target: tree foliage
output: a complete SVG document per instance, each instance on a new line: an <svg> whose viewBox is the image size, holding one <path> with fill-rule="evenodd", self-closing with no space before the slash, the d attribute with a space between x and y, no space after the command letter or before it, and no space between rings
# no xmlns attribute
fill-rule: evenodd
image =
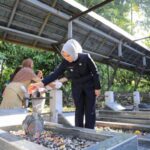
<svg viewBox="0 0 150 150"><path fill-rule="evenodd" d="M142 34L143 31L146 35L141 35L144 36L145 37L150 35L150 29L149 31L150 25L150 16L149 18L150 10L150 1L148 0L115 0L107 4L102 7L95 10L94 11L105 18L109 20L123 29L133 35L138 35L140 30ZM105 0L75 0L77 1L89 8L100 3L104 1ZM148 47L150 44L150 39L146 40L144 42Z"/></svg>
<svg viewBox="0 0 150 150"><path fill-rule="evenodd" d="M133 35L139 33L137 29L137 25L142 31L147 31L148 35L144 35L146 36L150 35L149 27L150 25L150 20L149 16L150 12L150 1L148 0L115 0L98 9L94 10L97 13L120 27ZM115 91L133 91L135 87L136 81L137 80L139 79L140 75L136 73L126 70L122 69L118 69L116 75L114 79L112 88L111 89ZM108 70L108 66L99 64L98 67L100 68L101 74L102 86L103 86L102 90L104 91L108 88L108 83L113 73L113 68L109 67L109 72ZM149 83L150 84L149 76L142 76L140 81L139 83L138 90L143 91L149 91L150 89ZM104 1L105 0L76 0L79 2L84 5L88 8L90 8ZM150 47L150 39L146 39L148 40L145 40L145 44ZM135 13L137 18L133 17Z"/></svg>
<svg viewBox="0 0 150 150"><path fill-rule="evenodd" d="M41 70L42 70L45 76L52 72L58 64L59 63L60 63L61 58L58 53L56 53L48 51L40 50L27 47L26 47L19 45L14 44L7 42L0 42L0 52L4 54L6 58L4 65L3 74L1 81L1 87L9 80L10 76L10 74L12 74L15 69L16 68L20 65L24 59L29 58L33 59L34 63L34 69L35 71L40 69Z"/></svg>

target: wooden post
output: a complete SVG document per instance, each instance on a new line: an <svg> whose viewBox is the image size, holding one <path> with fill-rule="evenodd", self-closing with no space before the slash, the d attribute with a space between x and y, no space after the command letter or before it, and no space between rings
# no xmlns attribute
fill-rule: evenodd
<svg viewBox="0 0 150 150"><path fill-rule="evenodd" d="M113 74L112 75L110 80L109 78L108 88L107 86L107 90L108 92L111 88L113 84L115 77L117 73L119 62L118 63L114 68Z"/></svg>

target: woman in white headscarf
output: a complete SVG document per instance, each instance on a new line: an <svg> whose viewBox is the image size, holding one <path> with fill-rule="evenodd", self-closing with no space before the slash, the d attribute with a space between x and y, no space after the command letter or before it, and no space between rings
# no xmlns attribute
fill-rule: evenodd
<svg viewBox="0 0 150 150"><path fill-rule="evenodd" d="M64 45L61 51L61 55L62 55L64 59L61 64L57 67L55 71L48 76L42 80L42 83L37 85L38 86L46 85L55 80L66 71L67 71L69 75L67 78L71 80L72 86L72 94L74 101L76 109L75 114L75 126L88 128L92 128L93 129L95 125L95 106L96 96L100 96L100 88L101 88L100 84L99 75L95 64L89 54L82 53L82 48L80 44L75 40L73 39L69 39ZM85 114L85 125L83 124L83 120Z"/></svg>

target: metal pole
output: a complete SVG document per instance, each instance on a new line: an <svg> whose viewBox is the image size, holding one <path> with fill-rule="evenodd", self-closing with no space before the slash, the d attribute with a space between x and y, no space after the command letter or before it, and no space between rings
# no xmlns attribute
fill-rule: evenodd
<svg viewBox="0 0 150 150"><path fill-rule="evenodd" d="M72 22L71 20L68 24L68 39L72 38Z"/></svg>
<svg viewBox="0 0 150 150"><path fill-rule="evenodd" d="M142 59L143 59L143 66L146 66L147 65L146 61L146 57L144 55Z"/></svg>
<svg viewBox="0 0 150 150"><path fill-rule="evenodd" d="M145 37L141 38L140 38L133 41L137 41L145 39L150 38L150 36Z"/></svg>
<svg viewBox="0 0 150 150"><path fill-rule="evenodd" d="M2 60L1 66L0 70L1 68L0 73L0 83L2 79L3 68L4 60Z"/></svg>
<svg viewBox="0 0 150 150"><path fill-rule="evenodd" d="M29 39L35 39L35 40L44 42L49 43L59 43L57 41L50 39L42 37L40 37L40 36L25 32L10 28L9 27L5 27L0 25L0 29L14 34L24 36L22 37L27 37Z"/></svg>
<svg viewBox="0 0 150 150"><path fill-rule="evenodd" d="M122 57L122 45L121 41L118 45L118 56L121 57Z"/></svg>
<svg viewBox="0 0 150 150"><path fill-rule="evenodd" d="M82 12L81 13L74 16L69 19L69 21L71 21L78 18L79 17L83 15L88 13L89 12L93 10L101 7L107 4L108 3L112 2L114 0L105 0L105 1L99 4L94 6L87 10Z"/></svg>

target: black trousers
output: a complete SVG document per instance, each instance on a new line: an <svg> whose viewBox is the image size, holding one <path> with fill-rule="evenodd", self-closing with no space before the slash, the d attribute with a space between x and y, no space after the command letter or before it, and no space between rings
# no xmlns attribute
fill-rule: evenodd
<svg viewBox="0 0 150 150"><path fill-rule="evenodd" d="M72 95L74 100L75 108L76 106L75 115L75 126L79 127L83 127L87 128L94 129L96 116L95 113L95 100L96 102L95 90L93 86L91 86L91 84L86 85L82 85L78 84L72 87ZM85 116L85 126L84 123L84 114Z"/></svg>

